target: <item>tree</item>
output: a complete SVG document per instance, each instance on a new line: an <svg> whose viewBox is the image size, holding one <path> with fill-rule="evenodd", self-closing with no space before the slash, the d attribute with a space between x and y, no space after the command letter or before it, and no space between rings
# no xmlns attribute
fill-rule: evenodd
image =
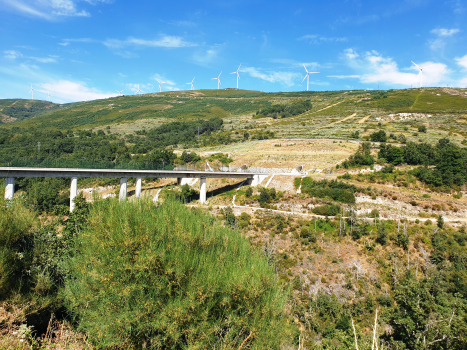
<svg viewBox="0 0 467 350"><path fill-rule="evenodd" d="M263 188L260 189L260 193L259 200L260 203L268 203L270 199L270 194L268 190L268 189L263 187Z"/></svg>
<svg viewBox="0 0 467 350"><path fill-rule="evenodd" d="M441 230L444 226L444 219L442 215L439 215L437 219L437 225Z"/></svg>
<svg viewBox="0 0 467 350"><path fill-rule="evenodd" d="M225 227L208 215L190 209L175 201L167 200L157 208L150 200L136 202L112 200L105 200L93 204L87 227L75 237L76 253L69 261L70 275L67 279L63 294L68 311L75 315L78 326L98 348L129 349L195 349L222 348L279 349L284 341L289 341L291 329L284 314L284 307L287 297L277 283L274 269L260 251L251 248L248 240L239 233Z"/></svg>
<svg viewBox="0 0 467 350"><path fill-rule="evenodd" d="M386 245L388 241L388 234L386 229L386 225L384 221L380 221L378 226L377 237L376 242L382 245Z"/></svg>
<svg viewBox="0 0 467 350"><path fill-rule="evenodd" d="M384 130L380 130L380 131L373 133L370 136L371 141L376 142L386 142L387 140L387 136L385 131Z"/></svg>
<svg viewBox="0 0 467 350"><path fill-rule="evenodd" d="M427 131L427 127L425 125L421 125L418 127L418 131L424 133L428 132Z"/></svg>

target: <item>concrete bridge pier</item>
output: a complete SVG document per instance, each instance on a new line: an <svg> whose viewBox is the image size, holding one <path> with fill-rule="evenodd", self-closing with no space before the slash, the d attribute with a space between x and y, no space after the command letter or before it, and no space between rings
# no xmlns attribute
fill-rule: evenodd
<svg viewBox="0 0 467 350"><path fill-rule="evenodd" d="M200 180L200 202L201 204L205 204L206 202L206 178L201 177Z"/></svg>
<svg viewBox="0 0 467 350"><path fill-rule="evenodd" d="M10 177L5 179L5 194L4 196L5 200L12 200L14 196L14 185L15 179Z"/></svg>
<svg viewBox="0 0 467 350"><path fill-rule="evenodd" d="M140 197L141 196L142 188L142 179L141 177L137 177L136 180L136 186L135 195L136 197Z"/></svg>
<svg viewBox="0 0 467 350"><path fill-rule="evenodd" d="M265 180L269 175L270 174L255 174L252 179L249 179L249 182L251 186L257 186L261 184L261 182Z"/></svg>
<svg viewBox="0 0 467 350"><path fill-rule="evenodd" d="M120 185L119 200L122 201L126 200L127 192L127 178L125 177L120 179Z"/></svg>
<svg viewBox="0 0 467 350"><path fill-rule="evenodd" d="M177 185L181 185L182 181L182 178L177 178Z"/></svg>
<svg viewBox="0 0 467 350"><path fill-rule="evenodd" d="M77 183L78 178L77 177L73 177L71 178L70 197L70 212L73 212L75 205L74 200L77 195Z"/></svg>

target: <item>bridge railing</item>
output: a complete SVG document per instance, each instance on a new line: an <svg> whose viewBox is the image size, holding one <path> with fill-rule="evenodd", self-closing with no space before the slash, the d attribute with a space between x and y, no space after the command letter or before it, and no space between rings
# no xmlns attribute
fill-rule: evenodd
<svg viewBox="0 0 467 350"><path fill-rule="evenodd" d="M168 164L161 163L127 162L96 161L82 160L62 160L64 159L52 160L48 159L46 160L22 158L16 158L18 159L6 160L0 160L0 167L19 167L42 168L74 168L97 169L111 169L134 170L173 170L175 166Z"/></svg>

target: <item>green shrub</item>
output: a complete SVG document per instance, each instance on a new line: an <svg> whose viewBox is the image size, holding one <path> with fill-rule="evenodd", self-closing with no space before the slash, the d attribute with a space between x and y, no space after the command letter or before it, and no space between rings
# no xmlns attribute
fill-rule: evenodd
<svg viewBox="0 0 467 350"><path fill-rule="evenodd" d="M355 197L354 193L357 187L345 183L345 182L333 180L329 181L327 180L315 181L311 178L305 177L302 183L302 193L305 193L312 197L325 198L329 198L334 200L340 202L351 204L355 204Z"/></svg>
<svg viewBox="0 0 467 350"><path fill-rule="evenodd" d="M86 332L90 340L100 348L128 348L203 349L211 348L238 349L246 338L245 349L278 349L283 341L287 341L290 328L286 323L283 313L286 296L279 288L275 280L274 269L263 255L253 250L246 239L199 211L188 209L178 202L167 199L162 206L156 207L151 201L125 202L107 200L95 203L91 209L88 226L75 238L76 254L69 262L71 276L66 282L64 294L67 307L77 318L79 329Z"/></svg>
<svg viewBox="0 0 467 350"><path fill-rule="evenodd" d="M386 224L384 221L380 221L380 222L377 229L377 235L376 242L382 245L386 245L388 242L388 233L386 228Z"/></svg>
<svg viewBox="0 0 467 350"><path fill-rule="evenodd" d="M340 213L341 207L337 205L324 205L322 206L318 206L312 209L313 213L324 216L334 216Z"/></svg>
<svg viewBox="0 0 467 350"><path fill-rule="evenodd" d="M0 200L0 299L8 296L13 290L18 291L27 288L27 280L29 279L28 270L32 260L32 250L33 242L31 234L33 226L34 217L32 213L16 200L6 203Z"/></svg>
<svg viewBox="0 0 467 350"><path fill-rule="evenodd" d="M302 178L298 177L297 177L295 178L294 179L294 185L295 189L298 189L299 188L302 181Z"/></svg>
<svg viewBox="0 0 467 350"><path fill-rule="evenodd" d="M373 133L370 136L371 141L374 142L386 142L387 140L387 136L385 131L384 130L380 130L380 131Z"/></svg>

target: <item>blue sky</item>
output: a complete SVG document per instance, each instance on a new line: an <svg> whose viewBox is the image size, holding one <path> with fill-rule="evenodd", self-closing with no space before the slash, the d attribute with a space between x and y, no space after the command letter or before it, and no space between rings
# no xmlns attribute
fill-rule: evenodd
<svg viewBox="0 0 467 350"><path fill-rule="evenodd" d="M328 1L273 1L247 0L217 1L30 0L0 0L0 98L29 98L30 83L34 85L34 99L46 99L50 92L52 102L62 103L115 96L117 90L123 90L123 94L134 94L139 86L144 93L160 91L157 79L165 82L161 91L190 89L189 83L195 76L194 89L215 89L220 71L221 88L235 88L237 75L233 74L241 62L239 88L272 92L306 90L304 62L309 70L320 72L310 76L310 90L379 89L416 87L419 83L418 71L411 60L426 68L423 73L423 86L442 86L467 87L467 1L458 0Z"/></svg>

